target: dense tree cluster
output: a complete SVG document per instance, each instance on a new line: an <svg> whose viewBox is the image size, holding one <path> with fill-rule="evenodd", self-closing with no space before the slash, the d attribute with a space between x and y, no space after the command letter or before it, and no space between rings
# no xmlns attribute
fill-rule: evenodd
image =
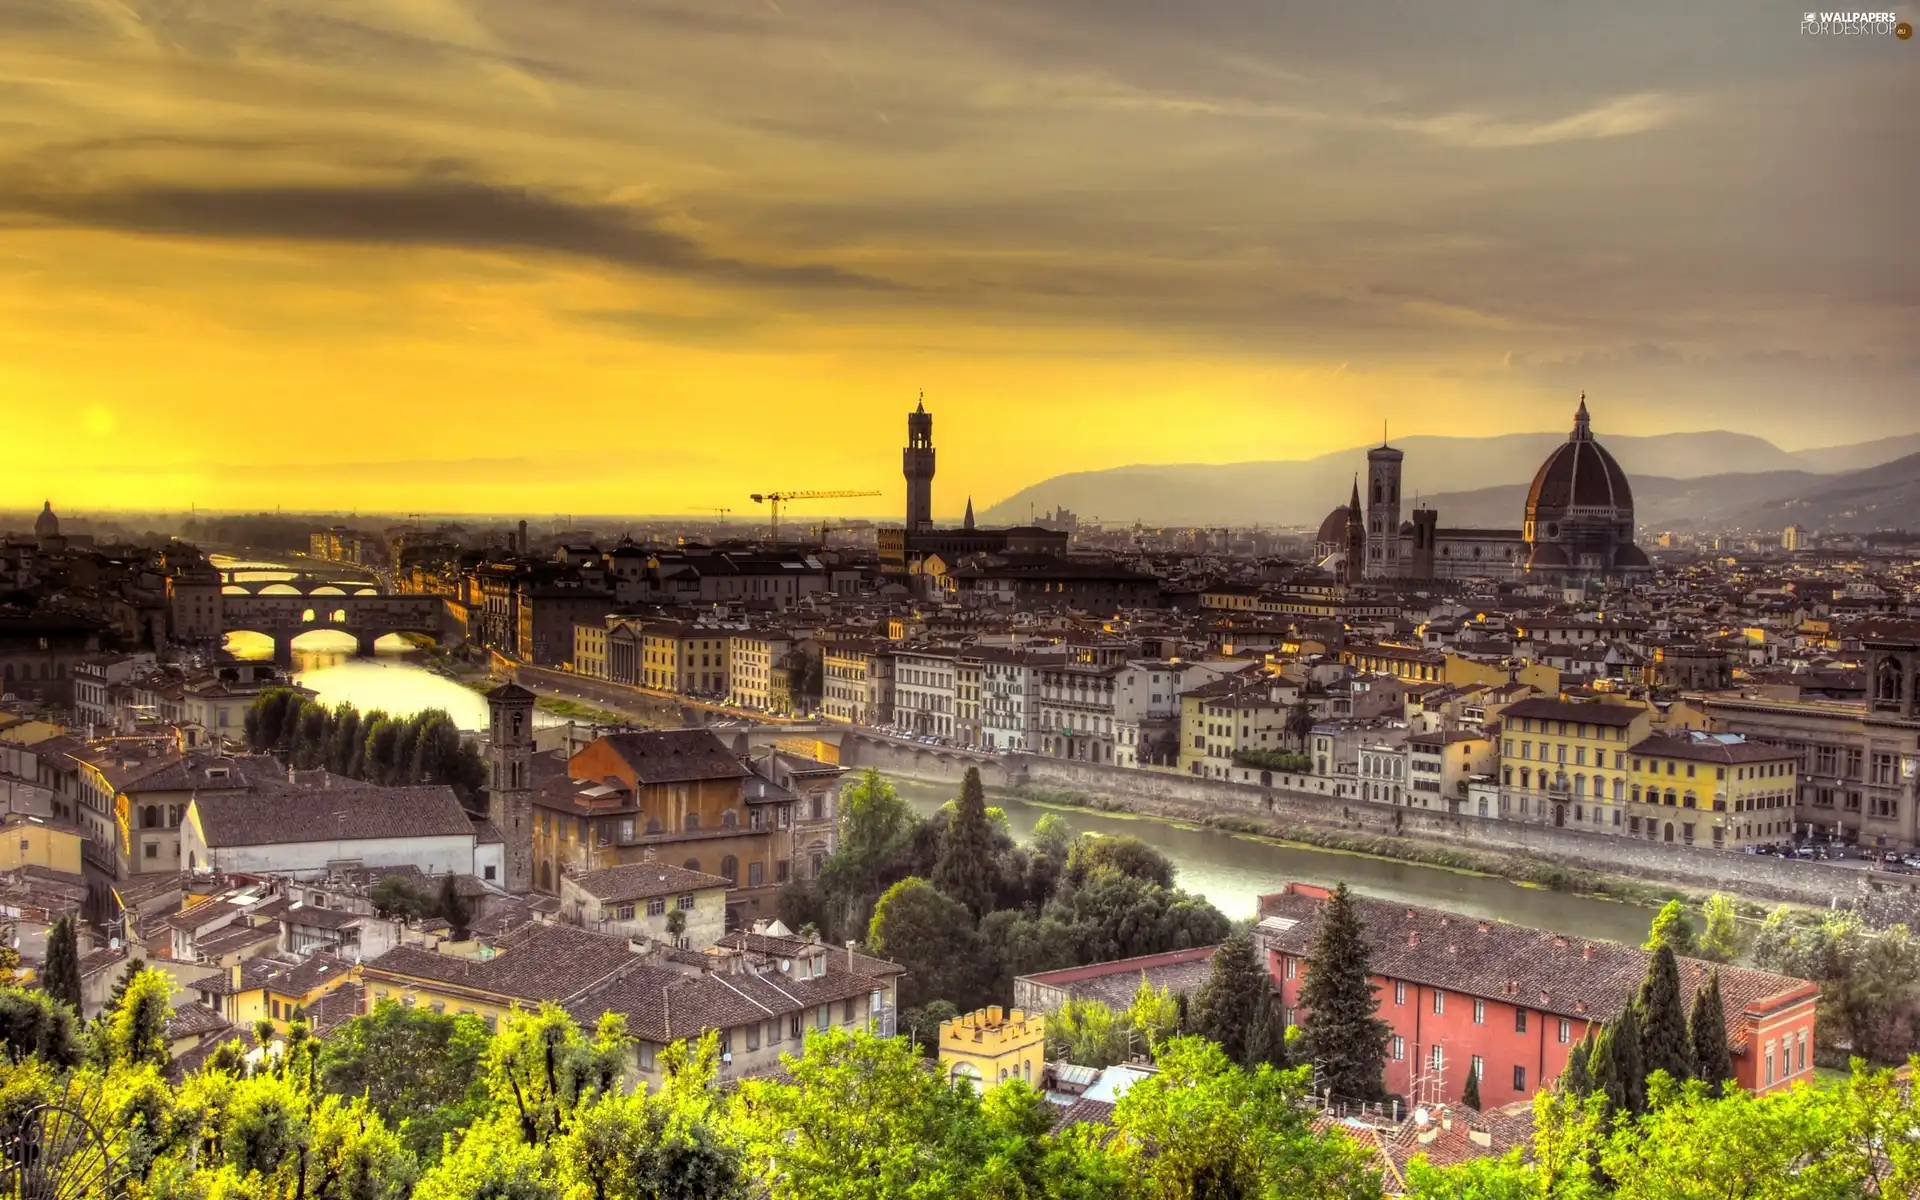
<svg viewBox="0 0 1920 1200"><path fill-rule="evenodd" d="M1663 942L1656 951L1637 998L1612 1020L1590 1031L1572 1050L1558 1090L1581 1100L1597 1096L1605 1117L1636 1117L1647 1113L1662 1079L1672 1087L1698 1080L1703 1093L1711 1098L1736 1091L1717 969L1689 1002L1681 990L1676 954Z"/></svg>
<svg viewBox="0 0 1920 1200"><path fill-rule="evenodd" d="M1055 1129L1057 1108L1019 1079L981 1096L926 1069L907 1042L838 1030L812 1033L778 1075L722 1083L717 1038L662 1049L658 1086L632 1086L623 1022L610 1016L588 1032L555 1007L509 1015L495 1035L477 1020L380 1005L316 1043L298 1019L284 1036L258 1030L265 1051L246 1054L232 1041L177 1086L166 1081L165 977L145 970L131 977L119 1007L90 1031L75 1031L69 1008L42 993L0 988L0 1015L27 1005L65 1017L63 1031L33 1033L31 1049L9 1036L0 1069L0 1140L31 1157L56 1194L122 1193L138 1200L743 1200L1381 1200L1387 1188L1372 1142L1320 1124L1306 1068L1240 1067L1216 1043L1172 1032L1159 1041L1158 1070L1122 1095L1108 1121ZM1920 1187L1920 1109L1894 1079L1859 1066L1848 1082L1755 1098L1653 1074L1643 1112L1608 1115L1603 1095L1541 1094L1532 1143L1508 1155L1439 1169L1417 1160L1391 1190L1421 1200L1617 1200L1913 1196ZM113 1158L117 1179L79 1178L97 1164L84 1143L35 1132L34 1107L56 1103L83 1112ZM1127 1020L1164 1026L1178 1006L1147 988Z"/></svg>
<svg viewBox="0 0 1920 1200"><path fill-rule="evenodd" d="M1903 923L1875 930L1858 912L1843 910L1821 913L1796 912L1783 906L1771 913L1754 936L1751 953L1756 966L1816 982L1821 987L1816 1043L1829 1048L1844 1048L1874 1063L1895 1064L1920 1049L1920 942Z"/></svg>
<svg viewBox="0 0 1920 1200"><path fill-rule="evenodd" d="M480 807L487 774L477 747L462 740L459 730L445 710L426 709L408 718L394 718L378 710L364 714L345 702L331 708L290 689L270 689L258 697L245 716L245 735L250 749L274 753L294 769L319 769L384 786L449 784L468 807Z"/></svg>
<svg viewBox="0 0 1920 1200"><path fill-rule="evenodd" d="M1029 843L1017 845L1007 831L1004 814L987 805L977 771L969 770L957 799L929 818L919 818L883 777L871 771L842 791L840 842L816 881L791 885L782 897L782 916L795 928L812 926L831 940L863 939L869 949L908 968L900 990L904 1020L915 1029L937 1027L927 1012L967 1010L1004 999L1017 975L1087 963L1218 943L1228 935L1230 922L1211 904L1174 887L1175 869L1165 857L1136 838L1074 836L1057 816L1042 817Z"/></svg>

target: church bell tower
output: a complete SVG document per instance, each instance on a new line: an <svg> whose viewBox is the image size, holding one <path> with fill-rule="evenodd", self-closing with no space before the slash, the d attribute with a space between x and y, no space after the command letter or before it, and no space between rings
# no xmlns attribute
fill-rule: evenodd
<svg viewBox="0 0 1920 1200"><path fill-rule="evenodd" d="M487 816L505 840L504 887L513 894L523 894L533 889L533 836L531 766L533 747L533 714L536 698L533 692L510 682L488 692L489 723Z"/></svg>
<svg viewBox="0 0 1920 1200"><path fill-rule="evenodd" d="M932 416L924 408L923 392L915 411L908 416L909 441L903 452L903 471L907 486L906 530L908 534L922 533L931 528L931 485L935 472L935 452L932 440Z"/></svg>

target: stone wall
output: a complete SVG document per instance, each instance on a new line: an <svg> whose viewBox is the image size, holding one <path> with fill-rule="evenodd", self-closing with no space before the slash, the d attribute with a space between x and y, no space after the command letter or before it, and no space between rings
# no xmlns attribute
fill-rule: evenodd
<svg viewBox="0 0 1920 1200"><path fill-rule="evenodd" d="M890 775L939 783L959 783L969 767L978 767L985 787L1014 787L1026 782L1025 757L981 755L940 747L933 747L866 736L850 729L840 735L840 765L861 769L871 767Z"/></svg>
<svg viewBox="0 0 1920 1200"><path fill-rule="evenodd" d="M1014 761L1031 791L1070 794L1085 803L1193 821L1233 817L1277 825L1282 837L1287 826L1400 838L1469 851L1509 852L1547 859L1569 866L1644 878L1702 890L1723 890L1755 897L1796 900L1825 906L1836 895L1844 901L1858 893L1863 873L1858 869L1696 847L1645 843L1602 834L1370 804L1316 793L1203 779L1166 772L1141 770L1021 755Z"/></svg>
<svg viewBox="0 0 1920 1200"><path fill-rule="evenodd" d="M687 719L694 715L684 701L628 685L599 680L562 671L511 662L496 657L495 668L524 686L549 691L561 691L582 696L585 703L631 714L639 721L664 728L678 728L699 722Z"/></svg>

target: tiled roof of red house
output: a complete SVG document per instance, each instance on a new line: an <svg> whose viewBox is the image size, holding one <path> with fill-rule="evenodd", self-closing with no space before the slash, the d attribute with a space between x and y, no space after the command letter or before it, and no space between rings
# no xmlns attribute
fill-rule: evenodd
<svg viewBox="0 0 1920 1200"><path fill-rule="evenodd" d="M1594 1021L1609 1020L1634 999L1647 973L1652 954L1635 946L1565 936L1551 931L1478 919L1462 914L1356 896L1353 901L1365 928L1371 971L1377 975L1571 1018ZM1725 965L1718 967L1731 1047L1736 1055L1744 1050L1744 1013L1775 1011L1818 994L1815 984L1775 973ZM1318 932L1325 891L1292 885L1286 892L1260 897L1258 934L1273 952L1304 957ZM1690 999L1716 965L1684 957L1679 962L1682 993Z"/></svg>

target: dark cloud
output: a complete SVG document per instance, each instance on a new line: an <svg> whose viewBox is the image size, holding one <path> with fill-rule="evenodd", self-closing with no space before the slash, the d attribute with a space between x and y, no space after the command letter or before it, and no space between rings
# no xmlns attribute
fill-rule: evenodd
<svg viewBox="0 0 1920 1200"><path fill-rule="evenodd" d="M569 199L541 191L442 178L420 178L398 183L343 186L293 185L191 186L164 184L79 189L37 186L30 181L0 181L0 217L31 218L68 225L153 235L214 239L269 239L564 254L635 270L692 276L739 285L892 291L894 283L823 264L777 265L714 254L690 237L662 228L654 214L627 206Z"/></svg>

